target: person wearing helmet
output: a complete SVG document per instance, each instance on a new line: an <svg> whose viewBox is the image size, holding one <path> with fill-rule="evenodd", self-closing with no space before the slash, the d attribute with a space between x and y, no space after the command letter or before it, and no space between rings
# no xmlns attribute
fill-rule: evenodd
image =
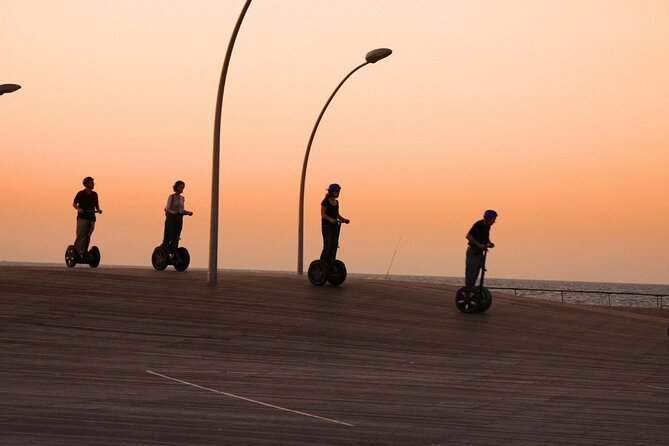
<svg viewBox="0 0 669 446"><path fill-rule="evenodd" d="M168 196L167 204L164 210L166 217L164 227L164 236L162 246L168 250L171 254L175 253L177 249L183 225L183 215L193 215L192 212L185 210L185 197L182 196L185 186L185 181L177 180L173 186L174 193Z"/></svg>
<svg viewBox="0 0 669 446"><path fill-rule="evenodd" d="M323 249L319 260L327 262L330 266L334 261L338 244L339 232L339 226L337 222L349 223L350 221L342 216L339 212L339 204L338 199L341 189L341 185L335 183L328 185L327 193L321 204L321 222L323 241Z"/></svg>
<svg viewBox="0 0 669 446"><path fill-rule="evenodd" d="M476 221L467 234L468 246L466 253L465 287L475 287L477 279L483 263L483 252L495 246L490 240L490 228L495 222L498 215L496 211L492 210L485 210L482 220Z"/></svg>
<svg viewBox="0 0 669 446"><path fill-rule="evenodd" d="M84 189L78 192L73 201L73 206L77 211L77 218L76 237L74 246L82 259L86 260L91 237L95 227L96 217L96 213L102 214L99 204L98 194L93 190L95 185L93 178L89 176L83 179L83 183Z"/></svg>

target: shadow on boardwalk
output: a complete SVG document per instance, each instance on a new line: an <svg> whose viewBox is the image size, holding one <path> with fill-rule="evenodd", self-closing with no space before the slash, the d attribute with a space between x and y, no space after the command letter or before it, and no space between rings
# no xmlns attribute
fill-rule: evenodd
<svg viewBox="0 0 669 446"><path fill-rule="evenodd" d="M151 269L14 267L0 266L0 444L81 445L220 445L406 445L509 444L666 445L669 439L669 344L665 319L494 294L494 303L486 315L459 314L453 303L454 286L349 279L341 288L314 288L301 276L223 272L216 287L206 285L206 272L156 272Z"/></svg>

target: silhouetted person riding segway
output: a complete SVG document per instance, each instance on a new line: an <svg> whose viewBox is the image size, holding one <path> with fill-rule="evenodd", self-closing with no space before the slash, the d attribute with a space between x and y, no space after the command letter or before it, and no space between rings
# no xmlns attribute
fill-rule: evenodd
<svg viewBox="0 0 669 446"><path fill-rule="evenodd" d="M466 256L465 287L461 288L457 291L455 300L457 308L461 311L467 313L477 313L485 311L489 308L492 302L492 297L489 290L483 286L485 271L485 263L488 250L496 246L490 240L490 228L495 222L498 215L496 211L492 210L486 210L483 215L483 219L476 222L467 234L468 246ZM480 271L481 272L481 278L480 284L477 288L476 281Z"/></svg>
<svg viewBox="0 0 669 446"><path fill-rule="evenodd" d="M321 286L328 282L332 285L337 286L341 284L345 281L347 273L345 265L342 261L336 259L341 223L349 224L349 220L340 215L338 198L342 187L338 184L334 183L328 187L326 196L321 203L321 222L323 241L323 249L319 260L314 260L310 265L308 271L308 276L309 280L313 285Z"/></svg>
<svg viewBox="0 0 669 446"><path fill-rule="evenodd" d="M98 194L93 190L95 185L93 177L87 177L83 179L84 189L78 192L73 201L73 206L77 211L77 217L76 238L74 244L67 247L65 255L65 262L68 267L73 267L79 263L83 263L88 264L92 269L99 265L101 256L98 247L94 245L89 251L90 240L95 227L96 218L96 214L102 214L99 204Z"/></svg>
<svg viewBox="0 0 669 446"><path fill-rule="evenodd" d="M164 236L162 244L154 249L152 256L152 264L155 269L159 271L163 270L169 265L174 265L174 268L179 271L184 271L188 268L190 261L190 255L186 248L178 246L183 225L183 215L192 216L193 213L184 209L185 199L182 195L186 184L183 181L179 180L174 183L173 187L174 193L168 197L167 204L164 210L166 215L164 230Z"/></svg>

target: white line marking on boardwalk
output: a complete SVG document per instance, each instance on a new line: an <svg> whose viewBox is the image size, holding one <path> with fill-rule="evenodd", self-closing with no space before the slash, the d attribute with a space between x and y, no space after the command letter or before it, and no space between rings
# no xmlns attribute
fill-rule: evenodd
<svg viewBox="0 0 669 446"><path fill-rule="evenodd" d="M318 419L343 425L351 427L354 427L355 425L319 416L270 404L244 397L229 393L216 390L178 379L159 373L150 370L146 370L147 373L167 379L176 382L204 390L221 395L242 400L253 403L276 409Z"/></svg>
<svg viewBox="0 0 669 446"><path fill-rule="evenodd" d="M648 385L646 385L646 387L662 390L669 390L669 388L660 387Z"/></svg>

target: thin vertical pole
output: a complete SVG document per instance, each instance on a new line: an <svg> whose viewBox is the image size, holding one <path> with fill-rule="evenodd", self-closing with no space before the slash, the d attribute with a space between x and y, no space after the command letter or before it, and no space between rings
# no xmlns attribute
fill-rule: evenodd
<svg viewBox="0 0 669 446"><path fill-rule="evenodd" d="M211 206L210 233L208 284L217 284L218 235L219 197L220 144L220 135L223 97L229 64L237 35L244 17L250 5L252 0L246 0L243 8L237 21L229 42L224 61L218 90L216 106L213 142L212 177Z"/></svg>

